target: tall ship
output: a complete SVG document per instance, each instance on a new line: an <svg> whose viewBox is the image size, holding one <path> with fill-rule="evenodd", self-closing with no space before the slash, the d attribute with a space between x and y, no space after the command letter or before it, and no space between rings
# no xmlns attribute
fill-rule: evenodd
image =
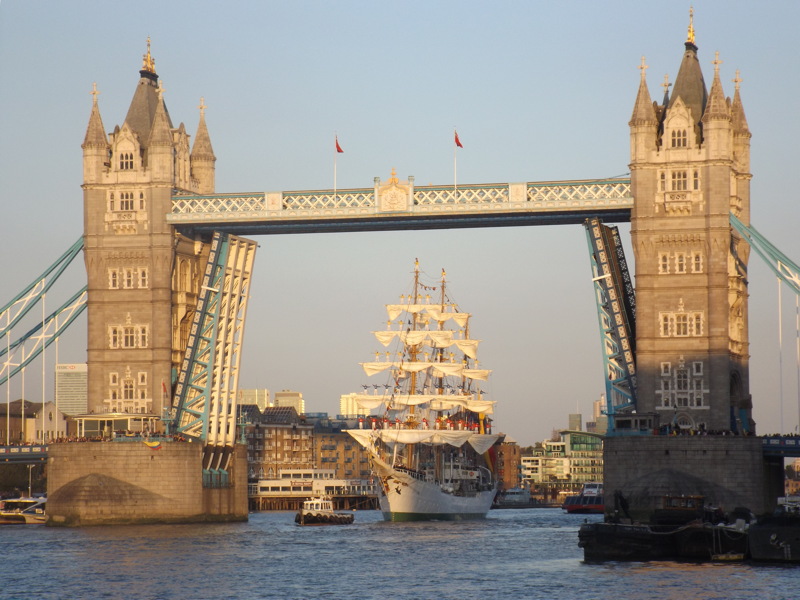
<svg viewBox="0 0 800 600"><path fill-rule="evenodd" d="M411 292L400 296L400 303L387 305L386 330L373 332L384 349L376 352L375 361L361 363L367 376L383 376L383 384L364 385L363 393L353 395L360 406L371 411L371 416L359 421L359 428L348 430L349 434L369 451L372 470L379 482L379 503L385 519L391 521L480 519L485 517L498 490L493 467L493 448L502 435L491 433L491 418L495 402L485 398L480 384L487 381L491 371L480 368L477 358L479 340L470 337L470 314L463 311L449 298L444 270L434 285L423 284L417 260Z"/></svg>

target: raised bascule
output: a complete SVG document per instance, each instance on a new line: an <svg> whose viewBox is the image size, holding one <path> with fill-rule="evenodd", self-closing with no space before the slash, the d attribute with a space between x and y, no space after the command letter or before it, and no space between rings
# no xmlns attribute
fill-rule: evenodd
<svg viewBox="0 0 800 600"><path fill-rule="evenodd" d="M49 512L54 524L247 519L245 453L237 442L236 395L247 302L257 244L243 236L301 233L572 224L585 226L598 311L609 427L605 453L606 490L619 490L643 508L657 492L703 493L711 502L769 510L783 480L780 457L764 456L753 419L749 383L747 267L751 246L795 292L800 292L800 270L750 226L750 136L736 75L733 100L724 96L717 56L710 91L705 86L691 23L679 71L660 103L651 101L642 58L640 83L630 122L630 177L591 180L428 186L391 176L360 189L219 194L215 190L215 160L202 103L193 145L183 123L175 127L167 110L149 44L131 104L123 124L106 134L95 91L84 143L84 236L57 264L84 250L88 285L31 334L25 365L35 358L84 308L88 308L88 414L79 419L84 436L106 436L134 422L162 448L139 444L52 444L49 453ZM1 310L4 336L48 288L54 272L49 270ZM628 269L616 223L630 221L636 278ZM698 437L667 434L687 431L729 434ZM2 373L0 384L21 369L21 360L15 370Z"/></svg>

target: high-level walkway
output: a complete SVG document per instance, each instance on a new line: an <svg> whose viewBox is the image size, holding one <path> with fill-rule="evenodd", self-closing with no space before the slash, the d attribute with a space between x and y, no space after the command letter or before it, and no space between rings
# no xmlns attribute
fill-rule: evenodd
<svg viewBox="0 0 800 600"><path fill-rule="evenodd" d="M174 196L167 222L183 230L204 233L220 230L236 235L365 231L568 224L583 224L588 217L599 217L606 222L629 222L633 201L630 178L438 186L415 186L413 177L400 182L394 174L384 185L377 177L373 188L333 190Z"/></svg>

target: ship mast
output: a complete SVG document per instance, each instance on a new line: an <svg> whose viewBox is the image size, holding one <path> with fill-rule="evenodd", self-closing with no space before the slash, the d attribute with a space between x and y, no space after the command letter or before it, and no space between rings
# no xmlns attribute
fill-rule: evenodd
<svg viewBox="0 0 800 600"><path fill-rule="evenodd" d="M418 304L419 300L419 261L415 258L414 283L414 288L412 301L412 305ZM408 349L410 362L417 362L418 349L416 344L409 344ZM412 395L416 394L417 376L416 371L411 371L411 377L410 388L407 394ZM411 324L409 331L416 331L417 327L417 322L418 316L415 310L410 317L412 317ZM413 404L410 406L409 415L415 415L415 409ZM413 417L410 419L413 421Z"/></svg>

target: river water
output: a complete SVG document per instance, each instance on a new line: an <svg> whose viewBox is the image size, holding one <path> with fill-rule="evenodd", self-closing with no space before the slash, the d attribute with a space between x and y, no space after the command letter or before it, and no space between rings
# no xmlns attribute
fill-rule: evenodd
<svg viewBox="0 0 800 600"><path fill-rule="evenodd" d="M622 563L586 564L577 542L577 531L586 516L564 515L560 509L492 510L485 521L464 522L386 523L378 511L358 511L354 526L300 527L294 524L294 513L253 513L248 523L201 525L162 525L60 529L37 526L0 526L0 599L142 599L153 600L260 599L469 600L510 599L613 600L794 599L800 597L800 567L744 564Z"/></svg>

